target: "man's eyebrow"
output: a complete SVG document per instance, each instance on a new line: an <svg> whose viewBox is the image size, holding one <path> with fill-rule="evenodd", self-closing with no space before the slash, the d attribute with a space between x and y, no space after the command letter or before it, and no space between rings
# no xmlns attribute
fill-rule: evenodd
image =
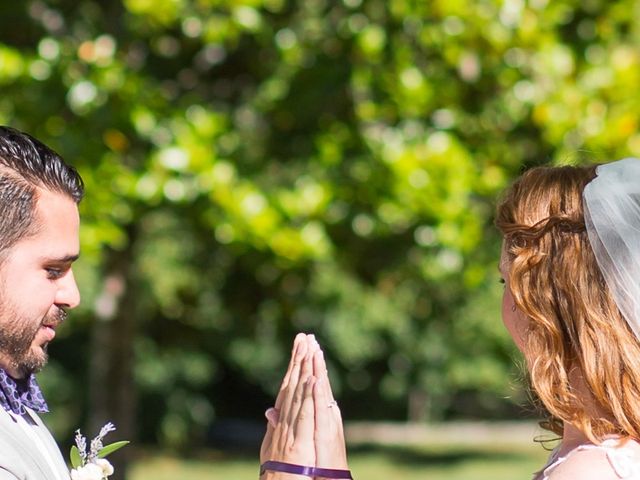
<svg viewBox="0 0 640 480"><path fill-rule="evenodd" d="M59 258L46 258L45 260L49 262L64 263L72 263L78 259L80 255L78 254L74 254L76 255L69 255Z"/></svg>

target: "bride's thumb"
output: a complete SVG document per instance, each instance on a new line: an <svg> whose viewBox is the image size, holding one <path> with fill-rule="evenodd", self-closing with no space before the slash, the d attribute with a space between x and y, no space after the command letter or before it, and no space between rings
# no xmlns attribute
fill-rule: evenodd
<svg viewBox="0 0 640 480"><path fill-rule="evenodd" d="M276 408L272 407L265 411L265 416L269 424L274 429L279 420L279 412Z"/></svg>

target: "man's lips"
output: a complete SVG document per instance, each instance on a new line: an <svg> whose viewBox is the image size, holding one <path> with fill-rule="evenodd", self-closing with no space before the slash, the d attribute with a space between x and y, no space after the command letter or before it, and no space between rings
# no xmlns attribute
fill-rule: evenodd
<svg viewBox="0 0 640 480"><path fill-rule="evenodd" d="M59 309L57 315L49 316L45 318L39 330L43 336L43 343L47 343L53 340L56 334L55 330L66 318L67 314L63 309Z"/></svg>
<svg viewBox="0 0 640 480"><path fill-rule="evenodd" d="M66 311L62 310L58 310L57 315L50 315L44 318L42 322L41 326L44 327L50 328L54 330L65 320L67 315Z"/></svg>
<svg viewBox="0 0 640 480"><path fill-rule="evenodd" d="M44 324L40 327L40 331L42 332L44 339L45 342L49 342L53 340L54 339L56 334L55 329L56 328L58 324L56 323L54 324Z"/></svg>
<svg viewBox="0 0 640 480"><path fill-rule="evenodd" d="M49 328L53 330L57 329L60 324L60 322L45 322L41 324L41 328Z"/></svg>

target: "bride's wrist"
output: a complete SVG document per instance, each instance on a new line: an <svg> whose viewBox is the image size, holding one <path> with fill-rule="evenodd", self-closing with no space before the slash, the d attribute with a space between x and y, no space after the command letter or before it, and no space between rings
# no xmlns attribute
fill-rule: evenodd
<svg viewBox="0 0 640 480"><path fill-rule="evenodd" d="M278 461L266 461L260 465L260 475L270 475L264 478L261 476L261 480L302 480L307 478L336 480L341 479L345 479L354 480L349 469L335 469L301 465Z"/></svg>
<svg viewBox="0 0 640 480"><path fill-rule="evenodd" d="M309 480L309 477L301 475L282 472L271 472L269 471L264 473L264 474L260 476L260 480Z"/></svg>

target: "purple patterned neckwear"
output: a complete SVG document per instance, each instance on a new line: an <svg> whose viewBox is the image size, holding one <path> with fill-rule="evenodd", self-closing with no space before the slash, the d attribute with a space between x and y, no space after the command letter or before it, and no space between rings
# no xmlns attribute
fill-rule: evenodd
<svg viewBox="0 0 640 480"><path fill-rule="evenodd" d="M17 415L23 415L27 413L25 407L28 407L39 413L44 413L49 411L47 404L33 374L26 378L17 380L12 378L2 369L0 369L0 406L6 410Z"/></svg>

